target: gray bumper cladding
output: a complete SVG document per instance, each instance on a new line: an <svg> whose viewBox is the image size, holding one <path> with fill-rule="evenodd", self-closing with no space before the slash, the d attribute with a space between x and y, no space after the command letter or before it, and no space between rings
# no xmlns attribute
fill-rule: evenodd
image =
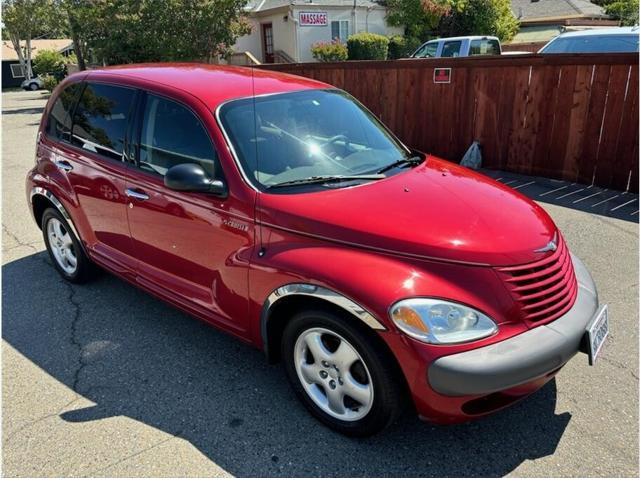
<svg viewBox="0 0 640 478"><path fill-rule="evenodd" d="M578 352L587 326L597 312L599 305L596 287L588 271L579 259L572 255L573 262L579 286L575 304L565 315L548 324L537 327L512 338L501 342L466 352L443 357L436 360L428 370L428 379L431 386L438 393L449 396L482 395L505 390L541 377L563 365Z"/></svg>

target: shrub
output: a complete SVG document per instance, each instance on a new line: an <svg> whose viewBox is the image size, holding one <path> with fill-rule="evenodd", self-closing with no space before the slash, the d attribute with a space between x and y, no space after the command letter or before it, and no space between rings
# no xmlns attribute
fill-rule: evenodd
<svg viewBox="0 0 640 478"><path fill-rule="evenodd" d="M351 60L386 60L388 51L389 40L386 36L370 33L358 33L349 37L347 41L348 57Z"/></svg>
<svg viewBox="0 0 640 478"><path fill-rule="evenodd" d="M48 75L52 75L58 78L62 78L66 70L66 64L65 66L66 58L61 53L55 50L41 50L33 60L33 68L35 73L40 76Z"/></svg>
<svg viewBox="0 0 640 478"><path fill-rule="evenodd" d="M418 38L396 35L389 38L388 57L390 59L407 58L422 44Z"/></svg>
<svg viewBox="0 0 640 478"><path fill-rule="evenodd" d="M313 58L321 62L328 62L345 61L348 57L347 47L338 40L335 40L330 42L319 42L313 44L311 50Z"/></svg>
<svg viewBox="0 0 640 478"><path fill-rule="evenodd" d="M48 74L42 76L43 83L44 88L50 92L52 92L59 82L59 81L55 76Z"/></svg>

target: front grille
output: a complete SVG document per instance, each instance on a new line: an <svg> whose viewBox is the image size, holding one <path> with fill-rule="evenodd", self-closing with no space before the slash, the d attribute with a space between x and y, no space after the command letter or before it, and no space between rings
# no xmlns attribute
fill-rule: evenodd
<svg viewBox="0 0 640 478"><path fill-rule="evenodd" d="M539 261L517 266L497 268L497 270L509 289L519 307L520 317L537 325L555 320L567 312L574 304L577 294L577 283L571 258L567 247L562 237L558 233L558 247L555 251Z"/></svg>

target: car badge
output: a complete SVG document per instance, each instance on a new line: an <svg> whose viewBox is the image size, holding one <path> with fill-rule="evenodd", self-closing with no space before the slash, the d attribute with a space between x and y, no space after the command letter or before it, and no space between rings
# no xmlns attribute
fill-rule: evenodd
<svg viewBox="0 0 640 478"><path fill-rule="evenodd" d="M550 252L554 252L557 250L556 237L554 234L554 238L548 243L543 247L535 250L534 252L539 253Z"/></svg>

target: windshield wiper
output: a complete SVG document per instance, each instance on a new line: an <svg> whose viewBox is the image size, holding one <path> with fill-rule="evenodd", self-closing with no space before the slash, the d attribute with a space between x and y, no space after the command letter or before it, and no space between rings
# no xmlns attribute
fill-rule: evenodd
<svg viewBox="0 0 640 478"><path fill-rule="evenodd" d="M271 189L290 186L313 184L319 184L331 182L336 182L352 180L378 180L386 178L386 176L379 174L369 174L365 175L336 175L314 176L307 178L286 181L268 186L267 189Z"/></svg>
<svg viewBox="0 0 640 478"><path fill-rule="evenodd" d="M381 174L390 170L396 167L404 165L418 165L423 162L423 157L418 155L407 158L403 158L388 165L377 171L378 174Z"/></svg>

